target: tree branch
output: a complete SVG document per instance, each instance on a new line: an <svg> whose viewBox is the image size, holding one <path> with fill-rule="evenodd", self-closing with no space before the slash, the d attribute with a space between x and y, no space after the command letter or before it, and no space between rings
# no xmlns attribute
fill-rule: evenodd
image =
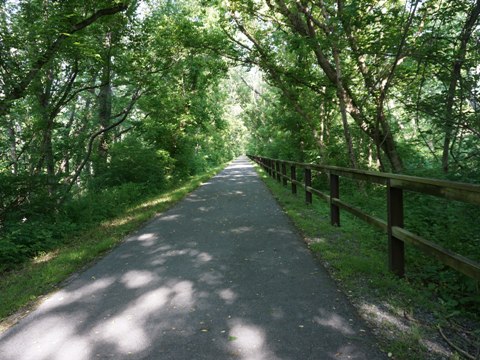
<svg viewBox="0 0 480 360"><path fill-rule="evenodd" d="M104 128L97 131L90 136L87 147L87 152L84 158L80 164L75 171L72 177L69 179L67 188L60 202L64 202L62 201L65 200L67 194L70 192L83 169L89 160L93 149L94 142L96 138L114 128L124 122L132 110L135 104L141 95L138 88L133 95L131 100L128 106L121 112L114 117L120 117L120 119L108 126Z"/></svg>
<svg viewBox="0 0 480 360"><path fill-rule="evenodd" d="M119 12L124 11L128 8L128 4L122 3L109 8L105 8L97 11L89 17L73 25L65 32L60 34L54 42L50 44L34 63L29 71L27 71L21 80L17 81L15 86L5 95L4 99L0 101L0 117L8 113L12 101L17 100L24 97L28 87L32 81L37 76L40 71L55 55L63 42L71 35L87 27L102 17L113 15Z"/></svg>

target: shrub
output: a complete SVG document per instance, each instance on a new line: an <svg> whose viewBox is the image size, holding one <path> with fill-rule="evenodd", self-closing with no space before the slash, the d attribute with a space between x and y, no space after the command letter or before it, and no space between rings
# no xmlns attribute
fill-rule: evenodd
<svg viewBox="0 0 480 360"><path fill-rule="evenodd" d="M127 183L146 183L154 186L158 188L165 188L167 180L173 169L173 160L167 152L163 150L157 150L147 146L137 139L130 138L113 145L110 150L110 159L101 173L101 175L93 180L93 185L103 187L115 186Z"/></svg>

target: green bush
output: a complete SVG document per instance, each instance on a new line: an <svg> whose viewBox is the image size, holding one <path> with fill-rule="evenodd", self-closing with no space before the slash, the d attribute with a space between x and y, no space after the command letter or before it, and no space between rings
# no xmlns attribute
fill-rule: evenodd
<svg viewBox="0 0 480 360"><path fill-rule="evenodd" d="M11 269L15 265L24 261L27 259L27 255L25 251L25 248L20 245L13 243L10 238L2 237L0 240L0 272Z"/></svg>
<svg viewBox="0 0 480 360"><path fill-rule="evenodd" d="M177 177L182 178L186 176L192 176L204 172L208 168L208 164L205 157L197 153L193 142L185 139L184 140L183 146L179 148L175 155L175 172Z"/></svg>
<svg viewBox="0 0 480 360"><path fill-rule="evenodd" d="M116 186L127 183L135 183L139 184L144 183L152 185L158 188L166 188L168 177L172 172L174 162L169 153L163 150L157 150L147 146L137 139L131 138L113 145L109 151L110 157L109 161L105 164L99 176L93 179L91 183L94 187L105 187Z"/></svg>
<svg viewBox="0 0 480 360"><path fill-rule="evenodd" d="M28 175L30 174L22 174L0 173L0 182L1 186L0 197L0 220L9 221L18 221L25 217L29 218L38 214L42 215L53 211L57 199L55 191L55 188L49 188L47 182L47 177L42 174Z"/></svg>
<svg viewBox="0 0 480 360"><path fill-rule="evenodd" d="M149 192L149 186L146 184L136 184L131 182L120 185L94 191L87 192L65 204L63 208L64 213L70 222L85 225L105 220L114 216L122 212L125 208L139 199Z"/></svg>
<svg viewBox="0 0 480 360"><path fill-rule="evenodd" d="M43 252L51 250L63 243L73 236L80 230L94 226L102 221L112 218L123 212L127 208L158 188L145 184L136 184L131 182L103 189L88 191L67 201L54 212L41 214L31 214L20 219L11 219L3 224L0 235L0 272L11 269L17 265Z"/></svg>
<svg viewBox="0 0 480 360"><path fill-rule="evenodd" d="M72 225L67 222L57 222L52 218L48 219L46 217L42 219L26 220L18 222L7 224L7 231L4 231L3 235L0 239L0 271L11 269L17 264L37 255L41 252L50 250L56 247L64 240L65 234L71 232Z"/></svg>

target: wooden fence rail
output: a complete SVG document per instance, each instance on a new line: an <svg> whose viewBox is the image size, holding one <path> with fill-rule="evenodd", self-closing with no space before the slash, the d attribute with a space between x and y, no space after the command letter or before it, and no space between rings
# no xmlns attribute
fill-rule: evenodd
<svg viewBox="0 0 480 360"><path fill-rule="evenodd" d="M414 245L428 255L437 259L443 263L468 276L480 281L480 263L474 261L451 251L404 229L403 200L403 191L406 190L473 204L480 205L480 185L394 174L337 167L267 158L248 154L248 157L263 167L269 175L286 186L290 181L292 194L296 194L298 186L304 188L306 203L311 204L313 195L314 194L330 203L330 209L331 225L340 226L340 209L344 210L388 234L388 262L390 271L400 276L404 276L405 268L404 244L406 243ZM387 221L372 216L359 209L340 200L340 177L342 177L384 185L387 193ZM323 173L329 176L330 190L328 194L312 187L312 171ZM302 168L304 172L304 182L297 181L297 168ZM287 173L287 167L290 167L290 177Z"/></svg>

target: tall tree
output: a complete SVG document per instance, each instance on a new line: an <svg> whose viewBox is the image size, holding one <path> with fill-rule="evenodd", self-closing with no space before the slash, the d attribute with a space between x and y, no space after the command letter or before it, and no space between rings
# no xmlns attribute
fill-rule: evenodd
<svg viewBox="0 0 480 360"><path fill-rule="evenodd" d="M2 53L7 55L7 62L3 67L6 78L3 82L3 96L0 100L0 120L8 113L13 101L23 98L26 94L29 86L33 79L35 79L40 71L55 55L65 41L75 34L86 28L103 17L112 15L127 10L128 4L124 3L114 3L114 6L107 7L96 9L88 16L73 22L71 18L77 18L77 15L64 17L64 12L60 11L52 17L51 23L43 25L49 26L61 32L55 38L42 44L43 50L33 58L23 62L18 56L11 56L11 54L19 53L16 49L18 43L12 35L8 26L2 26L5 33L1 35L3 39L8 38L9 41L2 44ZM27 27L27 31L33 32L32 36L36 37L35 33L42 31L35 20L34 13L30 10L37 5L38 1L30 3L21 0L17 6L20 13L25 12L26 23L32 22L33 26ZM67 9L71 11L78 11L78 9Z"/></svg>

